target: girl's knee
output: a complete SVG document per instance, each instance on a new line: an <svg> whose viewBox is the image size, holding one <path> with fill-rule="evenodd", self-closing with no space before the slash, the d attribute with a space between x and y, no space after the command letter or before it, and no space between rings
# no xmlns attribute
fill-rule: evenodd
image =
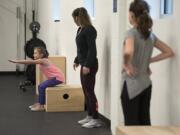
<svg viewBox="0 0 180 135"><path fill-rule="evenodd" d="M42 85L39 85L38 87L38 91L41 92L45 90L47 88Z"/></svg>

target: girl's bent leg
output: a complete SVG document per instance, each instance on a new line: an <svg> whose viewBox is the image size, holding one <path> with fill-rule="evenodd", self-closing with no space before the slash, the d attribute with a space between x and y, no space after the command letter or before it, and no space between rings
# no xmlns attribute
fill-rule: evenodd
<svg viewBox="0 0 180 135"><path fill-rule="evenodd" d="M42 105L46 104L45 103L45 91L47 87L52 87L57 85L63 82L60 81L55 79L57 78L52 78L52 79L47 80L40 84L38 88L39 92L39 103Z"/></svg>

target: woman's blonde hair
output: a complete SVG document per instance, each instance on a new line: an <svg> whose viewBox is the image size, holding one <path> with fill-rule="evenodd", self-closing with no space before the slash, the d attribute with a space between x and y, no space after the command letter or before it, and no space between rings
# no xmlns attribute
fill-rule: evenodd
<svg viewBox="0 0 180 135"><path fill-rule="evenodd" d="M87 11L84 7L79 7L81 8L76 8L72 13L73 18L78 17L80 18L80 24L85 26L92 25L89 15Z"/></svg>

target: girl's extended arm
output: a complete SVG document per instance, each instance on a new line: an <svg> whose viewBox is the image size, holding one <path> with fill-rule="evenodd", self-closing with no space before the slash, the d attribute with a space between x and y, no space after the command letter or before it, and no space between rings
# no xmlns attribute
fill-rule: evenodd
<svg viewBox="0 0 180 135"><path fill-rule="evenodd" d="M42 64L43 62L43 60L42 59L39 59L35 60L9 60L9 62L23 64Z"/></svg>
<svg viewBox="0 0 180 135"><path fill-rule="evenodd" d="M151 58L150 63L157 62L168 58L174 56L174 54L171 48L163 42L160 40L158 38L154 46L159 50L161 51L161 53Z"/></svg>

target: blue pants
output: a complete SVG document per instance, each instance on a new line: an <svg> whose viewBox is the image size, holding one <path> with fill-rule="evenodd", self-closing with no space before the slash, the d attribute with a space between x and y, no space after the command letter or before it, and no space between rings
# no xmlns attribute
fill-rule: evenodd
<svg viewBox="0 0 180 135"><path fill-rule="evenodd" d="M39 103L42 105L46 104L45 103L45 92L47 87L52 87L62 83L61 81L57 80L56 80L55 76L54 78L47 80L41 83L38 87L39 95L38 100L39 98Z"/></svg>

